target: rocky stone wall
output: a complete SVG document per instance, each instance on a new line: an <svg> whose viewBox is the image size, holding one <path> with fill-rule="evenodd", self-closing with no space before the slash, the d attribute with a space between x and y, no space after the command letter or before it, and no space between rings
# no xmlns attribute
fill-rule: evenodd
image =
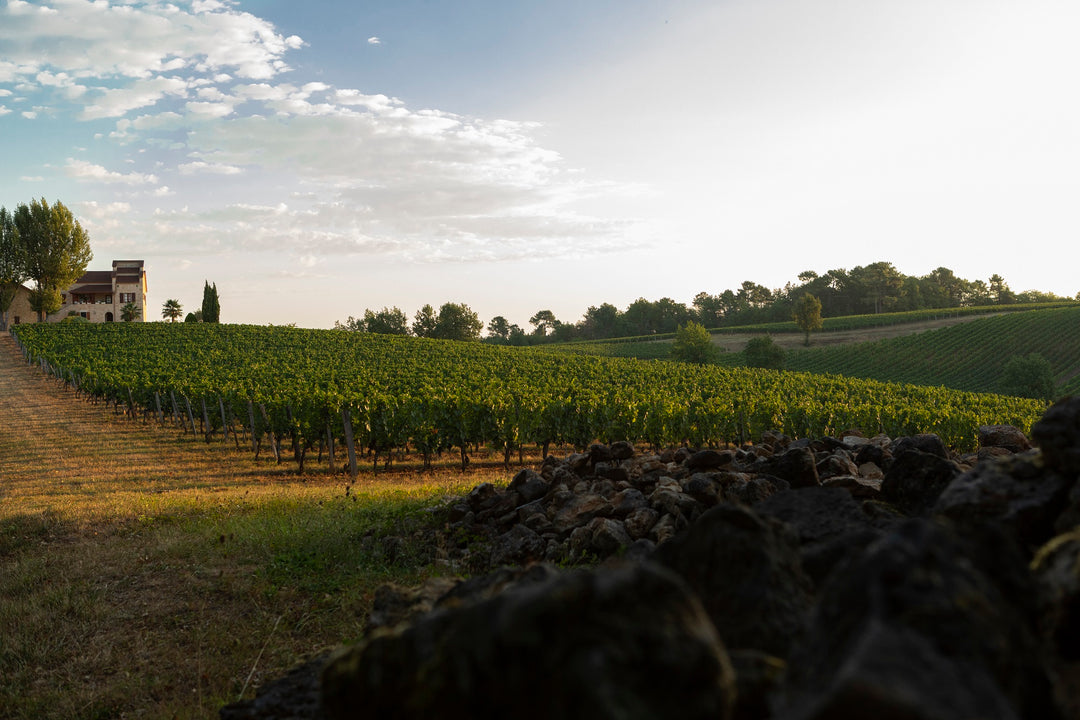
<svg viewBox="0 0 1080 720"><path fill-rule="evenodd" d="M794 441L773 433L743 448L639 454L628 442L594 446L586 453L547 459L538 470L522 470L504 489L482 484L450 508L423 540L445 573L420 588L385 588L377 595L365 640L261 690L256 699L222 709L222 718L321 717L426 717L775 718L783 720L842 717L1080 719L1080 400L1070 397L1051 408L1027 437L1010 426L981 428L979 453L958 456L932 435L898 438L858 436Z"/></svg>

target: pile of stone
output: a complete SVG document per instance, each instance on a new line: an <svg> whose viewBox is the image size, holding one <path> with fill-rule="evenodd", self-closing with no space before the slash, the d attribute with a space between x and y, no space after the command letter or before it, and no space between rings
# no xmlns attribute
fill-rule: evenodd
<svg viewBox="0 0 1080 720"><path fill-rule="evenodd" d="M919 719L1080 718L1080 397L1053 406L1027 437L1013 427L982 427L979 453L958 456L932 434L901 438L846 436L807 441L768 435L757 445L733 449L638 454L627 442L605 445L519 473L504 490L483 484L449 509L437 539L439 563L476 574L467 581L442 576L420 588L385 588L377 595L366 640L263 690L255 700L223 709L222 718L319 717L430 717L775 718L783 720L876 716Z"/></svg>

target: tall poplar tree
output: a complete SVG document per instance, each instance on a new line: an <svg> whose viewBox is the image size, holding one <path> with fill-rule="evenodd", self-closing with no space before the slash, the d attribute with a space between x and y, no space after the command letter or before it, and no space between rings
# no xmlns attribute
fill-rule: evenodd
<svg viewBox="0 0 1080 720"><path fill-rule="evenodd" d="M220 315L220 306L216 283L212 285L208 282L204 280L204 293L202 303L202 322L209 323L218 323Z"/></svg>

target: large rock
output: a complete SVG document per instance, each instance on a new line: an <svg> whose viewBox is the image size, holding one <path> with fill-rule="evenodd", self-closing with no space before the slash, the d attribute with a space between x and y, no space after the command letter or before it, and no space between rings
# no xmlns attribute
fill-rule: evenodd
<svg viewBox="0 0 1080 720"><path fill-rule="evenodd" d="M734 679L728 656L701 604L677 576L661 568L644 564L610 570L571 573L544 584L511 590L486 602L435 611L406 629L377 635L332 659L323 673L323 701L329 718L438 718L461 720L485 717L543 718L572 717L645 719L669 716L677 709L680 718L729 719L734 700Z"/></svg>
<svg viewBox="0 0 1080 720"><path fill-rule="evenodd" d="M1018 428L1012 425L984 425L979 427L977 433L979 448L1001 448L1013 453L1023 452L1030 449L1031 445L1026 435Z"/></svg>
<svg viewBox="0 0 1080 720"><path fill-rule="evenodd" d="M1022 717L1056 718L1036 639L1028 617L1014 607L971 558L964 540L934 521L913 518L869 547L864 554L832 577L823 589L809 631L790 656L786 698L778 717L784 720L843 717L878 717L920 720L1016 719Z"/></svg>
<svg viewBox="0 0 1080 720"><path fill-rule="evenodd" d="M536 501L545 496L549 488L548 482L538 473L530 469L523 469L513 478L507 488L508 492L517 492L525 503Z"/></svg>
<svg viewBox="0 0 1080 720"><path fill-rule="evenodd" d="M790 526L772 518L764 517L741 505L723 503L708 511L683 533L658 547L657 560L681 575L701 599L726 646L735 649L758 649L779 657L785 657L794 638L802 632L811 605L810 582L801 569L797 536Z"/></svg>
<svg viewBox="0 0 1080 720"><path fill-rule="evenodd" d="M544 558L547 543L538 533L522 524L515 524L510 530L496 538L492 546L490 558L490 566L495 567L506 564L517 564L524 565Z"/></svg>
<svg viewBox="0 0 1080 720"><path fill-rule="evenodd" d="M882 534L878 524L863 511L861 503L856 501L850 492L841 488L809 487L777 493L752 507L756 512L779 519L795 528L799 537L802 567L816 585L820 584L835 566L851 555L858 553Z"/></svg>
<svg viewBox="0 0 1080 720"><path fill-rule="evenodd" d="M791 487L800 487L815 486L820 484L815 455L809 447L794 447L777 456L768 459L762 462L762 471L766 473L787 481Z"/></svg>
<svg viewBox="0 0 1080 720"><path fill-rule="evenodd" d="M954 462L935 452L929 453L914 448L898 451L883 479L881 487L881 496L908 514L915 515L928 513L942 492L955 477L961 473L961 468ZM916 437L937 438L936 434Z"/></svg>
<svg viewBox="0 0 1080 720"><path fill-rule="evenodd" d="M1053 676L1058 705L1066 717L1080 717L1080 529L1053 539L1038 552L1032 566L1038 589L1039 610L1043 621L1042 632L1055 664Z"/></svg>
<svg viewBox="0 0 1080 720"><path fill-rule="evenodd" d="M931 433L921 433L916 435L897 438L892 444L891 451L893 456L897 457L903 453L912 450L916 450L935 455L946 460L949 456L948 451L943 442L938 435Z"/></svg>
<svg viewBox="0 0 1080 720"><path fill-rule="evenodd" d="M1031 433L1034 443L1041 448L1048 467L1052 468L1065 475L1074 478L1080 475L1080 396L1071 396L1057 402L1048 409L1040 420L1033 425Z"/></svg>
<svg viewBox="0 0 1080 720"><path fill-rule="evenodd" d="M1073 481L1045 468L1042 456L1030 452L983 461L971 470L955 478L942 492L932 511L965 526L989 522L1009 529L1020 543L1032 552L1052 537L1055 519L1066 509L1069 491Z"/></svg>

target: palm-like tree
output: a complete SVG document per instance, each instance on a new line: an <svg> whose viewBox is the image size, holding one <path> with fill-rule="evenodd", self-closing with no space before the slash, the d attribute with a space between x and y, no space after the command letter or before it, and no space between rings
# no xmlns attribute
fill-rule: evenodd
<svg viewBox="0 0 1080 720"><path fill-rule="evenodd" d="M162 310L162 317L167 319L171 322L176 322L183 315L181 303L175 299L169 299L164 304Z"/></svg>
<svg viewBox="0 0 1080 720"><path fill-rule="evenodd" d="M131 322L136 320L139 316L139 307L132 302L129 302L121 307L121 319L125 322Z"/></svg>

